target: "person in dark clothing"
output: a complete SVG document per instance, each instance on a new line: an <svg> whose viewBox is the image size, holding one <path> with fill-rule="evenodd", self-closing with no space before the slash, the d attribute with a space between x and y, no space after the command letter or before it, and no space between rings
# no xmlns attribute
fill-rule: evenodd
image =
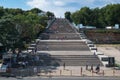
<svg viewBox="0 0 120 80"><path fill-rule="evenodd" d="M91 66L91 71L93 71L93 63Z"/></svg>
<svg viewBox="0 0 120 80"><path fill-rule="evenodd" d="M96 68L96 72L97 74L100 70L100 64L98 64Z"/></svg>
<svg viewBox="0 0 120 80"><path fill-rule="evenodd" d="M88 65L86 63L86 70L88 70Z"/></svg>
<svg viewBox="0 0 120 80"><path fill-rule="evenodd" d="M63 63L63 68L65 71L65 63Z"/></svg>

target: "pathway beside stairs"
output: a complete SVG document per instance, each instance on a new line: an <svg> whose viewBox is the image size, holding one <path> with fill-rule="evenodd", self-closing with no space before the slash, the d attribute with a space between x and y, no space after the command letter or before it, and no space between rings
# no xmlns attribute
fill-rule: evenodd
<svg viewBox="0 0 120 80"><path fill-rule="evenodd" d="M100 72L96 73L95 68L96 68L94 65L93 70L93 71L90 70L90 66L89 66L87 71L85 66L66 66L64 70L63 66L61 66L59 67L55 70L52 70L52 72L45 73L43 70L41 73L38 73L38 76L46 76L50 77L65 76L84 76L82 77L89 76L114 76L118 77L116 76L120 77L120 70L116 70L109 68L103 67L103 66L99 68L101 68ZM82 67L82 72L81 70Z"/></svg>

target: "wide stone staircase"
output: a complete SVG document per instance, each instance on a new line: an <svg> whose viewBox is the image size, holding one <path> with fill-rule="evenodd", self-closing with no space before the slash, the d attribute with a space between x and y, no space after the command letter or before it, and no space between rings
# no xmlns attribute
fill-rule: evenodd
<svg viewBox="0 0 120 80"><path fill-rule="evenodd" d="M65 66L84 66L88 65L91 66L91 65L95 66L99 64L102 66L102 63L101 63L96 55L76 55L72 54L74 55L48 55L50 56L46 55L39 55L40 59L40 66L63 66L65 63Z"/></svg>
<svg viewBox="0 0 120 80"><path fill-rule="evenodd" d="M75 30L73 26L71 26L69 22L65 19L62 19L58 18L51 24L52 25L47 28L45 32L40 35L39 38L40 39L37 43L37 46L36 46L38 54L36 55L39 55L39 61L40 62L36 63L42 66L63 66L64 63L67 66L80 66L91 65L95 66L99 64L102 66L102 64L98 57L91 52L90 51L90 50L85 41L82 41L79 33ZM54 56L52 52L52 50L54 52Z"/></svg>
<svg viewBox="0 0 120 80"><path fill-rule="evenodd" d="M40 41L37 46L37 50L40 51L40 50L45 51L89 51L89 47L87 46L85 42L79 41L71 41L65 40L61 41L61 40L56 41L58 40L54 41L46 41L42 40L44 41Z"/></svg>
<svg viewBox="0 0 120 80"><path fill-rule="evenodd" d="M75 33L42 33L39 37L39 39L46 40L60 40L58 39L65 40L80 40L80 35Z"/></svg>

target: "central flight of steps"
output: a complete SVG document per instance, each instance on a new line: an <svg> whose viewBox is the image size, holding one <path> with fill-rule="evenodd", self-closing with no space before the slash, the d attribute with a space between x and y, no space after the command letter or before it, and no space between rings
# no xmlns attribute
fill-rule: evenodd
<svg viewBox="0 0 120 80"><path fill-rule="evenodd" d="M90 66L92 65L95 66L98 64L100 64L102 67L102 62L101 64L97 56L95 55L39 55L40 59L40 66L52 66L50 65L55 66L63 66L64 62L66 66L86 66L86 64Z"/></svg>
<svg viewBox="0 0 120 80"><path fill-rule="evenodd" d="M85 41L82 41L80 35L74 27L70 25L70 23L65 19L58 18L53 22L52 22L51 26L48 27L45 32L40 35L39 38L40 39L37 44L37 46L36 46L39 57L40 60L39 65L44 66L63 66L64 63L67 66L80 66L91 65L95 66L99 64L102 66L102 64L101 62L96 55L95 55L91 52L90 52L89 48L86 43Z"/></svg>
<svg viewBox="0 0 120 80"><path fill-rule="evenodd" d="M48 50L49 51L89 51L89 49L85 42L81 41L79 41L73 40L75 41L71 40L73 41L69 40L61 40L63 41L59 40L51 40L53 41L49 40L51 41L47 41L41 40L43 41L39 41L37 48L37 50L39 50L40 52L40 50L44 51Z"/></svg>

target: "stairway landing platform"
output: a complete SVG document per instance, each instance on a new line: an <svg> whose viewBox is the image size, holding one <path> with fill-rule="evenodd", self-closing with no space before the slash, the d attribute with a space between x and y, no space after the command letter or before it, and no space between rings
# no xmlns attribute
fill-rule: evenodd
<svg viewBox="0 0 120 80"><path fill-rule="evenodd" d="M93 53L89 51L37 51L38 54L42 54L55 55L93 55Z"/></svg>

